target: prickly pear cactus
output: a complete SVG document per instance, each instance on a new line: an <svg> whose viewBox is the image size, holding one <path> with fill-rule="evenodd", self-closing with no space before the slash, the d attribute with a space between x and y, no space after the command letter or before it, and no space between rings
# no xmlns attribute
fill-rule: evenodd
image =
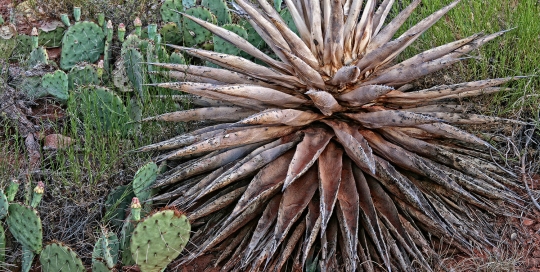
<svg viewBox="0 0 540 272"><path fill-rule="evenodd" d="M160 8L160 12L161 16L163 22L172 22L178 24L180 24L181 20L181 15L175 11L178 11L180 12L184 10L184 8L182 5L182 1L180 0L165 0Z"/></svg>
<svg viewBox="0 0 540 272"><path fill-rule="evenodd" d="M105 41L105 36L103 30L96 23L85 21L76 23L67 30L62 41L62 51L60 61L60 67L64 70L69 70L78 63L86 61L92 63L96 62L104 51Z"/></svg>
<svg viewBox="0 0 540 272"><path fill-rule="evenodd" d="M137 92L142 97L144 94L145 87L144 86L145 70L143 65L141 64L145 59L139 49L135 48L129 48L122 52L122 58L127 76Z"/></svg>
<svg viewBox="0 0 540 272"><path fill-rule="evenodd" d="M96 260L92 262L92 272L107 272L112 271L112 270L108 268L106 264L102 261L98 260Z"/></svg>
<svg viewBox="0 0 540 272"><path fill-rule="evenodd" d="M196 2L198 1L195 0L182 0L182 4L184 8L184 10L191 8L196 6Z"/></svg>
<svg viewBox="0 0 540 272"><path fill-rule="evenodd" d="M174 44L178 45L182 43L182 33L180 29L176 23L170 22L161 27L160 30L160 34L162 35L163 39L163 43L170 44Z"/></svg>
<svg viewBox="0 0 540 272"><path fill-rule="evenodd" d="M62 102L66 102L69 96L68 91L68 77L66 73L60 70L58 70L53 73L50 73L43 76L41 85L43 90L45 91L47 95L50 95Z"/></svg>
<svg viewBox="0 0 540 272"><path fill-rule="evenodd" d="M85 271L85 269L80 258L77 255L72 249L62 244L58 243L52 243L45 247L40 255L40 259L41 267L43 272L53 272L66 271L73 272L81 272Z"/></svg>
<svg viewBox="0 0 540 272"><path fill-rule="evenodd" d="M14 25L10 24L8 24L0 27L0 59L6 59L10 57L17 44L17 31Z"/></svg>
<svg viewBox="0 0 540 272"><path fill-rule="evenodd" d="M137 224L131 238L131 243L130 250L136 263L143 272L156 272L160 271L179 255L189 240L191 228L186 216L173 209L167 209L155 213L147 217L142 221Z"/></svg>
<svg viewBox="0 0 540 272"><path fill-rule="evenodd" d="M46 50L44 47L40 46L41 47L36 48L31 51L30 56L28 61L28 65L29 67L33 67L39 64L47 64L48 62L48 55Z"/></svg>
<svg viewBox="0 0 540 272"><path fill-rule="evenodd" d="M99 79L98 74L96 68L92 65L87 64L85 65L77 65L73 67L70 71L68 75L68 84L69 90L72 90L79 86L91 85L95 85L99 84Z"/></svg>
<svg viewBox="0 0 540 272"><path fill-rule="evenodd" d="M142 207L138 198L133 196L132 201L130 206L131 210L130 218L126 219L123 226L121 231L120 242L120 249L122 254L121 258L124 265L131 265L136 264L132 257L130 249L130 242L131 236L135 227L136 222L140 221L140 218Z"/></svg>
<svg viewBox="0 0 540 272"><path fill-rule="evenodd" d="M186 64L186 61L183 55L182 54L177 52L172 52L174 53L171 53L169 61L170 63L179 64Z"/></svg>
<svg viewBox="0 0 540 272"><path fill-rule="evenodd" d="M21 34L17 36L17 42L16 49L18 50L14 50L11 56L11 59L17 61L27 59L29 55L32 51L33 50L31 42L31 37L28 35L21 35Z"/></svg>
<svg viewBox="0 0 540 272"><path fill-rule="evenodd" d="M151 162L145 165L138 170L135 175L133 181L133 190L136 197L142 202L146 201L149 197L151 192L150 193L150 188L156 180L158 172L158 167L155 163Z"/></svg>
<svg viewBox="0 0 540 272"><path fill-rule="evenodd" d="M8 211L8 209L9 205L8 200L6 196L3 191L4 190L0 190L0 219L2 219L7 215Z"/></svg>
<svg viewBox="0 0 540 272"><path fill-rule="evenodd" d="M21 272L29 272L32 266L33 261L36 255L36 254L29 249L24 246L22 246L22 257Z"/></svg>
<svg viewBox="0 0 540 272"><path fill-rule="evenodd" d="M215 15L217 18L217 24L220 25L231 24L232 22L231 14L230 13L226 3L225 0L202 0L201 5L209 9L211 13Z"/></svg>
<svg viewBox="0 0 540 272"><path fill-rule="evenodd" d="M214 51L216 52L239 56L241 51L242 52L238 47L215 35L214 35L213 39L214 47ZM237 34L242 37L242 38L247 39L248 34L244 28L238 25L234 24L226 24L228 25L224 25L221 27Z"/></svg>
<svg viewBox="0 0 540 272"><path fill-rule="evenodd" d="M116 234L112 232L105 231L101 237L96 241L92 255L92 262L101 260L105 263L107 267L112 269L118 261L120 244L118 238Z"/></svg>
<svg viewBox="0 0 540 272"><path fill-rule="evenodd" d="M4 263L5 262L6 244L5 234L5 230L2 224L0 222L0 264ZM1 268L1 264L0 266Z"/></svg>
<svg viewBox="0 0 540 272"><path fill-rule="evenodd" d="M52 21L44 24L39 28L39 34L38 38L39 42L39 45L43 46L47 48L60 47L62 44L62 39L65 31L65 27L63 23L59 21Z"/></svg>
<svg viewBox="0 0 540 272"><path fill-rule="evenodd" d="M203 43L212 39L212 33L196 23L189 19L184 18L183 23L183 31L184 45L190 47ZM207 9L203 7L196 7L185 10L186 15L187 14L201 19L214 24L216 23L216 17Z"/></svg>
<svg viewBox="0 0 540 272"><path fill-rule="evenodd" d="M123 185L116 188L111 191L108 196L105 203L106 210L106 214L109 215L105 221L115 227L121 227L122 223L126 216L126 210L129 206L131 200L135 195L133 194L132 187L127 185Z"/></svg>
<svg viewBox="0 0 540 272"><path fill-rule="evenodd" d="M28 206L17 203L11 203L9 206L9 215L6 220L9 229L13 236L19 243L38 254L42 251L42 227L41 220L36 210Z"/></svg>
<svg viewBox="0 0 540 272"><path fill-rule="evenodd" d="M79 92L79 96L83 101L78 102L81 107L81 111L80 111L85 119L98 120L98 122L94 125L105 131L118 130L126 135L131 125L127 124L130 120L126 109L120 97L106 88L102 87L89 86L89 87L80 88Z"/></svg>

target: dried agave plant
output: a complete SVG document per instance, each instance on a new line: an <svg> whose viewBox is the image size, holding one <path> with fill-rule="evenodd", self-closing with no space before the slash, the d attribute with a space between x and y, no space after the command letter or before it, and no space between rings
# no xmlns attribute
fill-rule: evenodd
<svg viewBox="0 0 540 272"><path fill-rule="evenodd" d="M224 270L277 271L318 266L324 271L396 271L429 270L438 259L433 242L468 253L474 248L490 248L494 232L485 223L483 214L505 214L500 205L519 205L520 197L512 190L518 187L515 177L499 168L488 154L495 149L490 144L463 129L463 125L509 123L518 121L465 113L459 104L448 102L449 99L498 92L504 88L498 86L516 78L500 78L408 91L411 81L448 67L485 43L501 35L505 31L489 35L478 34L428 50L395 65L396 57L460 1L455 1L414 25L397 38L392 38L421 1L415 0L389 22L384 24L394 1L331 0L285 1L299 33L295 34L266 0L258 0L258 6L246 0L236 0L235 8L243 15L266 42L277 57L272 58L232 32L188 15L184 15L266 65L261 65L241 57L186 47L172 46L190 55L215 64L222 68L173 64L154 64L170 69L169 76L180 81L155 85L191 94L198 108L165 114L145 119L163 121L208 121L207 126L162 142L143 147L139 151L170 150L156 159L174 166L158 178L154 187L161 190L153 201L163 201L187 211L194 226L199 226L191 241L189 252L177 263L185 263L208 252L219 251L217 262Z"/></svg>

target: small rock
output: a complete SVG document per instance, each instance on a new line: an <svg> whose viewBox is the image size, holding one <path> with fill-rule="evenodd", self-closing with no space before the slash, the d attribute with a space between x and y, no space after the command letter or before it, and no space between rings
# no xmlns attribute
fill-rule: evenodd
<svg viewBox="0 0 540 272"><path fill-rule="evenodd" d="M68 147L74 143L74 141L72 138L58 134L50 134L45 137L43 149L46 150L55 150L64 149Z"/></svg>
<svg viewBox="0 0 540 272"><path fill-rule="evenodd" d="M512 239L510 240L516 240L517 238L517 234L516 233L512 233L510 238Z"/></svg>

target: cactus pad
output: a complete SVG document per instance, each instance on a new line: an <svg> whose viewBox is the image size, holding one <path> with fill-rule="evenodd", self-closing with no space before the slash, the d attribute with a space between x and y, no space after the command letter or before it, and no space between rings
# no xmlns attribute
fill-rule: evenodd
<svg viewBox="0 0 540 272"><path fill-rule="evenodd" d="M132 191L131 186L125 185L114 188L111 192L110 192L105 202L106 212L108 216L106 222L110 223L113 226L118 227L122 226L122 223L126 216L126 210L129 206L131 199L135 196Z"/></svg>
<svg viewBox="0 0 540 272"><path fill-rule="evenodd" d="M55 272L64 271L77 272L81 272L85 271L85 269L80 258L77 255L72 249L66 246L59 243L53 243L46 246L40 256L40 260L41 266L43 272Z"/></svg>
<svg viewBox="0 0 540 272"><path fill-rule="evenodd" d="M60 47L64 33L66 29L63 23L59 21L52 21L44 24L39 28L39 34L38 38L39 42L39 45L49 48L54 47Z"/></svg>
<svg viewBox="0 0 540 272"><path fill-rule="evenodd" d="M11 59L14 60L26 59L30 54L33 50L31 41L31 37L27 35L18 35L17 38L17 44L16 46L17 50L14 50L11 56Z"/></svg>
<svg viewBox="0 0 540 272"><path fill-rule="evenodd" d="M6 246L5 232L4 228L2 224L0 224L0 264L5 262Z"/></svg>
<svg viewBox="0 0 540 272"><path fill-rule="evenodd" d="M232 19L226 3L225 0L202 0L201 5L209 9L217 18L217 23L220 25L230 24L232 23Z"/></svg>
<svg viewBox="0 0 540 272"><path fill-rule="evenodd" d="M120 244L118 238L116 234L112 232L105 232L96 242L92 255L92 260L93 262L101 260L110 268L114 267L118 260L119 256L119 252Z"/></svg>
<svg viewBox="0 0 540 272"><path fill-rule="evenodd" d="M108 268L106 264L102 261L98 260L94 260L92 263L92 272L107 272L112 271L112 270Z"/></svg>
<svg viewBox="0 0 540 272"><path fill-rule="evenodd" d="M139 201L143 202L147 200L150 196L150 192L149 188L155 181L157 177L158 171L158 167L155 163L151 162L145 165L139 169L136 173L134 177L133 184L133 188L135 196L139 198Z"/></svg>
<svg viewBox="0 0 540 272"><path fill-rule="evenodd" d="M48 56L47 52L44 47L39 46L41 47L36 48L30 53L30 57L28 61L28 65L29 67L33 67L39 64L47 64L48 62Z"/></svg>
<svg viewBox="0 0 540 272"><path fill-rule="evenodd" d="M95 85L99 84L99 79L96 68L91 65L77 65L72 68L69 73L68 76L69 89L72 90L78 86L91 85Z"/></svg>
<svg viewBox="0 0 540 272"><path fill-rule="evenodd" d="M241 51L242 52L238 47L215 35L214 35L213 39L214 47L214 51L216 52L239 56ZM248 34L244 28L238 25L234 24L228 24L221 27L237 34L242 37L242 38L247 39Z"/></svg>
<svg viewBox="0 0 540 272"><path fill-rule="evenodd" d="M98 120L95 125L104 130L116 129L126 133L129 127L127 123L130 121L125 107L120 97L106 88L100 87L87 87L82 89L80 93L83 101L80 100L81 112L86 120Z"/></svg>
<svg viewBox="0 0 540 272"><path fill-rule="evenodd" d="M128 77L130 81L141 97L143 96L144 92L144 66L140 63L145 60L139 49L135 48L129 48L122 51L122 57L127 77Z"/></svg>
<svg viewBox="0 0 540 272"><path fill-rule="evenodd" d="M69 70L76 64L84 61L92 63L97 61L104 50L105 41L104 40L105 35L102 29L97 24L90 22L84 21L82 22L78 22L68 29L65 34L62 41L62 50L60 62L60 67L65 70Z"/></svg>
<svg viewBox="0 0 540 272"><path fill-rule="evenodd" d="M9 215L6 221L10 231L15 239L21 244L34 252L39 254L42 249L42 227L41 220L36 210L28 206L17 203L13 203L9 205Z"/></svg>
<svg viewBox="0 0 540 272"><path fill-rule="evenodd" d="M183 23L184 24L183 31L184 45L190 47L200 44L212 39L212 33L196 23L189 19L184 18ZM190 15L201 19L214 24L216 23L216 18L208 9L201 7L194 7L196 8L191 8L185 11L185 13Z"/></svg>
<svg viewBox="0 0 540 272"><path fill-rule="evenodd" d="M182 0L182 4L184 8L184 10L191 8L196 6L196 0Z"/></svg>
<svg viewBox="0 0 540 272"><path fill-rule="evenodd" d="M135 261L143 272L157 272L164 268L181 253L189 239L191 227L186 216L181 214L177 210L167 209L155 213L149 216L137 224L131 238L130 250Z"/></svg>
<svg viewBox="0 0 540 272"><path fill-rule="evenodd" d="M9 205L7 197L3 191L1 189L0 191L0 219L3 219L7 214Z"/></svg>
<svg viewBox="0 0 540 272"><path fill-rule="evenodd" d="M0 27L0 59L6 59L10 57L13 51L17 44L17 33L16 28L12 24L8 24Z"/></svg>
<svg viewBox="0 0 540 272"><path fill-rule="evenodd" d="M50 73L43 76L41 85L43 90L49 95L53 96L58 100L63 102L67 101L68 97L69 97L68 92L68 77L66 73L60 70L58 70L53 73Z"/></svg>
<svg viewBox="0 0 540 272"><path fill-rule="evenodd" d="M180 24L181 20L181 15L174 11L183 11L184 9L182 5L182 1L180 0L165 0L162 5L160 9L160 11L161 17L163 22L172 22L178 24Z"/></svg>
<svg viewBox="0 0 540 272"><path fill-rule="evenodd" d="M178 45L182 43L182 34L180 29L176 23L171 22L162 26L160 30L160 33L163 37L163 42L167 44L174 44Z"/></svg>
<svg viewBox="0 0 540 272"><path fill-rule="evenodd" d="M177 52L172 52L170 56L170 63L179 64L186 64L186 61L184 57L181 53Z"/></svg>

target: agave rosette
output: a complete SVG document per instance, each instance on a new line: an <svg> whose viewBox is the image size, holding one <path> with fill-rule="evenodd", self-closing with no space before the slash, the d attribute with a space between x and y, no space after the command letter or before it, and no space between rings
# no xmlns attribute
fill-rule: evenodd
<svg viewBox="0 0 540 272"><path fill-rule="evenodd" d="M257 5L244 0L236 0L236 7L266 42L277 57L272 58L232 32L188 15L184 15L257 59L262 65L241 57L192 48L172 46L190 55L215 64L221 68L174 64L156 64L170 69L169 76L180 81L156 85L190 94L198 108L165 114L145 119L178 122L207 120L210 125L162 142L143 147L139 151L168 150L156 159L170 161L175 166L159 177L154 187L163 189L153 200L165 201L187 211L194 226L201 226L180 262L186 262L208 252L219 250L217 262L225 270L252 270L279 271L286 266L298 268L319 265L324 271L387 270L410 270L414 267L430 270L431 260L438 260L431 243L435 240L463 251L476 247L491 247L490 230L479 227L480 214L487 212L502 214L498 206L502 203L516 203L520 199L512 190L515 179L503 171L489 157L490 144L455 125L515 122L506 119L463 113L462 107L447 100L501 91L500 85L515 78L498 78L410 91L407 83L457 63L467 54L505 32L488 35L478 34L428 50L395 65L395 58L460 1L455 1L421 21L396 38L395 34L421 1L415 0L390 21L385 23L394 1L331 0L285 1L299 34L290 30L274 8L264 0L259 0Z"/></svg>

